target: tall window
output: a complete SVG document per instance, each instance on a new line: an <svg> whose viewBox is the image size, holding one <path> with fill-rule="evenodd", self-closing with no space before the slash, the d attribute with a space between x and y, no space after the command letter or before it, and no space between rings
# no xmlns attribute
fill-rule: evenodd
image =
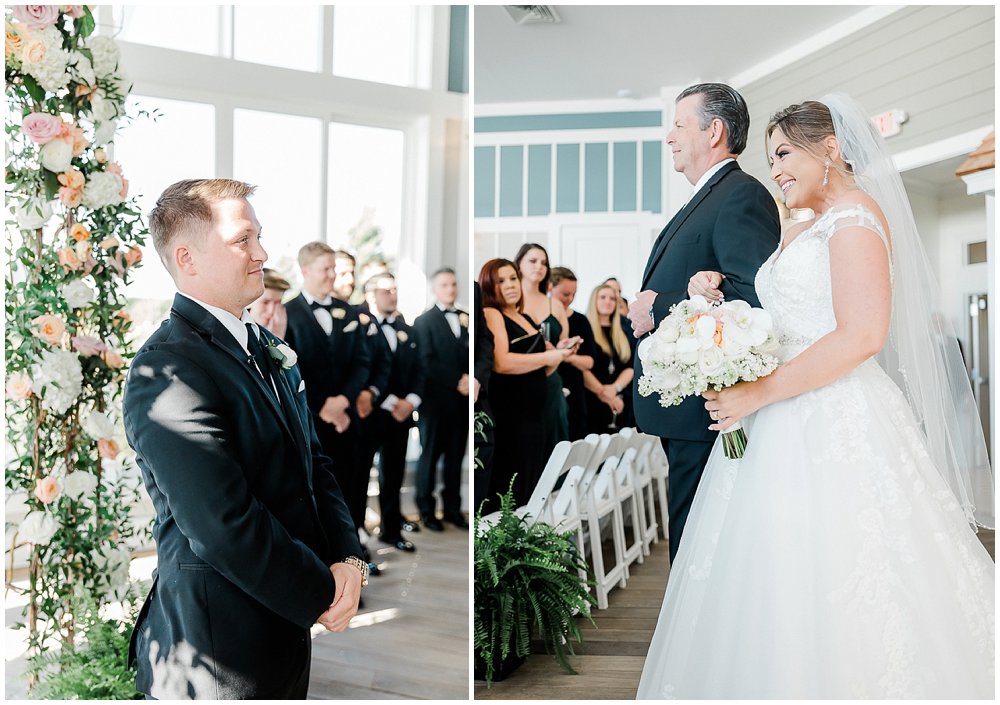
<svg viewBox="0 0 1000 705"><path fill-rule="evenodd" d="M425 47L426 8L396 6L382 7L357 5L353 6L335 6L334 11L333 44L333 74L344 77L404 86L427 87L429 83L425 63L417 58L426 55L429 59L430 52Z"/></svg>
<svg viewBox="0 0 1000 705"><path fill-rule="evenodd" d="M181 10L174 6L116 5L113 9L114 30L118 30L117 39L131 42L211 55L223 55L222 36L222 23L225 17L226 6L208 5L187 5Z"/></svg>
<svg viewBox="0 0 1000 705"><path fill-rule="evenodd" d="M291 6L284 8L245 5L234 7L233 57L238 60L307 71L318 71L321 67L321 29L323 25L322 6Z"/></svg>

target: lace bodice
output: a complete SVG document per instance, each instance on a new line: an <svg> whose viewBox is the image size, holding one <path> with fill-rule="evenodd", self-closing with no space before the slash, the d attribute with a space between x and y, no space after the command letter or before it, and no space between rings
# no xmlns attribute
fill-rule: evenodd
<svg viewBox="0 0 1000 705"><path fill-rule="evenodd" d="M862 205L852 205L830 208L783 248L779 247L759 269L755 279L755 288L762 305L771 315L783 346L785 359L790 359L834 329L837 323L834 315L830 266L829 240L836 232L849 227L862 227L877 233L888 248L888 240L877 216Z"/></svg>

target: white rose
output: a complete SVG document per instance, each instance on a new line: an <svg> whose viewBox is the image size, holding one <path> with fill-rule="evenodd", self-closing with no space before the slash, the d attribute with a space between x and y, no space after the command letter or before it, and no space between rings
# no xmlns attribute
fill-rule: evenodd
<svg viewBox="0 0 1000 705"><path fill-rule="evenodd" d="M16 219L21 230L34 230L44 227L45 223L51 218L53 212L50 202L36 198L28 200L22 207L17 209L15 213Z"/></svg>
<svg viewBox="0 0 1000 705"><path fill-rule="evenodd" d="M721 349L724 355L731 357L741 357L747 352L748 347L739 342L732 336L728 335L728 331L727 327L724 331Z"/></svg>
<svg viewBox="0 0 1000 705"><path fill-rule="evenodd" d="M297 355L293 349L286 344L282 343L275 346L275 350L280 354L282 359L279 361L283 369L288 369L294 366L297 362Z"/></svg>
<svg viewBox="0 0 1000 705"><path fill-rule="evenodd" d="M89 495L97 486L97 480L96 476L89 472L78 470L67 475L63 482L63 490L66 495L74 500L78 500L85 495Z"/></svg>
<svg viewBox="0 0 1000 705"><path fill-rule="evenodd" d="M86 282L81 279L74 279L62 287L61 293L67 304L72 309L81 308L96 300L96 293Z"/></svg>
<svg viewBox="0 0 1000 705"><path fill-rule="evenodd" d="M657 332L657 336L661 338L666 342L676 342L680 334L680 330L676 325L665 321L660 327Z"/></svg>
<svg viewBox="0 0 1000 705"><path fill-rule="evenodd" d="M706 375L713 375L720 371L724 366L725 358L721 350L714 346L701 351L698 363L700 370Z"/></svg>
<svg viewBox="0 0 1000 705"><path fill-rule="evenodd" d="M94 146L102 146L108 144L114 137L117 125L117 120L109 120L109 121L97 123L95 127Z"/></svg>
<svg viewBox="0 0 1000 705"><path fill-rule="evenodd" d="M655 350L654 338L657 336L646 336L637 344L636 353L641 362L645 364L651 359L650 356Z"/></svg>
<svg viewBox="0 0 1000 705"><path fill-rule="evenodd" d="M707 312L711 307L711 305L706 298L700 295L693 295L688 301L688 310L691 314Z"/></svg>
<svg viewBox="0 0 1000 705"><path fill-rule="evenodd" d="M646 373L650 383L655 389L664 390L668 390L673 389L679 386L681 380L679 374L672 370L661 368L657 368Z"/></svg>
<svg viewBox="0 0 1000 705"><path fill-rule="evenodd" d="M82 429L95 440L113 438L116 431L115 425L107 414L94 410L86 417L81 424Z"/></svg>
<svg viewBox="0 0 1000 705"><path fill-rule="evenodd" d="M92 35L86 43L93 56L93 68L97 75L102 78L111 74L116 70L120 56L120 50L116 42L110 37L106 35Z"/></svg>
<svg viewBox="0 0 1000 705"><path fill-rule="evenodd" d="M18 529L19 538L34 544L41 545L48 544L59 529L59 524L53 516L43 511L34 511L29 513L21 523Z"/></svg>
<svg viewBox="0 0 1000 705"><path fill-rule="evenodd" d="M695 336L705 348L705 343L714 344L714 337L716 329L716 319L708 315L703 315L696 321L694 326Z"/></svg>
<svg viewBox="0 0 1000 705"><path fill-rule="evenodd" d="M91 209L97 209L121 203L119 195L123 184L121 177L117 174L110 172L98 172L90 175L83 190L83 205Z"/></svg>
<svg viewBox="0 0 1000 705"><path fill-rule="evenodd" d="M40 398L43 407L61 416L77 399L81 391L83 378L81 365L78 355L61 349L50 349L43 352L38 361L32 366L31 375L33 381L32 389Z"/></svg>
<svg viewBox="0 0 1000 705"><path fill-rule="evenodd" d="M43 167L48 170L58 174L69 170L72 158L72 145L64 139L53 139L41 147L40 152L40 162Z"/></svg>
<svg viewBox="0 0 1000 705"><path fill-rule="evenodd" d="M685 364L693 365L698 363L700 357L699 353L701 349L700 341L695 338L689 337L682 337L677 342L677 357L679 361Z"/></svg>
<svg viewBox="0 0 1000 705"><path fill-rule="evenodd" d="M117 460L102 459L102 477L106 485L112 485L116 483L121 479L126 476L122 462Z"/></svg>

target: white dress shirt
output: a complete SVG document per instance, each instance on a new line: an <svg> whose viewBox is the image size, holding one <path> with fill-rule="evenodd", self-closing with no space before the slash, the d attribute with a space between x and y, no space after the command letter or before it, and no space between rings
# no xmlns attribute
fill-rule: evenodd
<svg viewBox="0 0 1000 705"><path fill-rule="evenodd" d="M449 312L445 306L438 302L435 304L439 310L445 313L446 319L455 337L458 338L461 336L459 316L458 311L453 311Z"/></svg>
<svg viewBox="0 0 1000 705"><path fill-rule="evenodd" d="M395 321L395 316L389 317L383 317L377 314L375 317L379 328L382 332L388 343L394 355L398 344L398 335L394 328L391 327L391 323ZM399 399L395 394L388 393L379 407L392 413ZM412 404L415 411L418 408L422 400L419 396L414 393L406 394L405 400ZM388 330L383 324L389 324Z"/></svg>
<svg viewBox="0 0 1000 705"><path fill-rule="evenodd" d="M692 192L692 198L697 194L713 175L719 171L722 167L731 162L735 162L735 158L727 158L709 168L696 183Z"/></svg>
<svg viewBox="0 0 1000 705"><path fill-rule="evenodd" d="M317 308L312 311L317 321L328 336L332 333L333 327L333 319L331 313L325 308ZM307 292L303 290L302 294L307 303L311 306L313 302L317 302L322 306L326 307L332 305L333 301L332 297L328 295L322 299L316 299Z"/></svg>

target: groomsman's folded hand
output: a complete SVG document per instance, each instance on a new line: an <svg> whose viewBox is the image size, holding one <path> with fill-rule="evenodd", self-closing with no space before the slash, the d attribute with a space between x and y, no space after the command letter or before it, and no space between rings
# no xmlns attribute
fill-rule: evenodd
<svg viewBox="0 0 1000 705"><path fill-rule="evenodd" d="M360 571L354 566L347 563L336 563L329 567L335 582L335 595L333 604L316 621L330 631L335 632L344 631L357 611L359 602L362 578Z"/></svg>
<svg viewBox="0 0 1000 705"><path fill-rule="evenodd" d="M327 423L336 425L345 415L350 402L345 395L338 395L333 397L328 397L325 402L319 413L320 418Z"/></svg>
<svg viewBox="0 0 1000 705"><path fill-rule="evenodd" d="M414 405L405 399L401 399L396 402L396 404L391 414L394 419L399 422L402 422L406 420L410 417L414 410Z"/></svg>
<svg viewBox="0 0 1000 705"><path fill-rule="evenodd" d="M458 392L464 396L468 396L469 392L469 378L468 374L463 374L460 379L458 383L457 388Z"/></svg>
<svg viewBox="0 0 1000 705"><path fill-rule="evenodd" d="M366 418L372 413L373 407L373 393L369 390L361 390L355 403L358 417L362 419Z"/></svg>

